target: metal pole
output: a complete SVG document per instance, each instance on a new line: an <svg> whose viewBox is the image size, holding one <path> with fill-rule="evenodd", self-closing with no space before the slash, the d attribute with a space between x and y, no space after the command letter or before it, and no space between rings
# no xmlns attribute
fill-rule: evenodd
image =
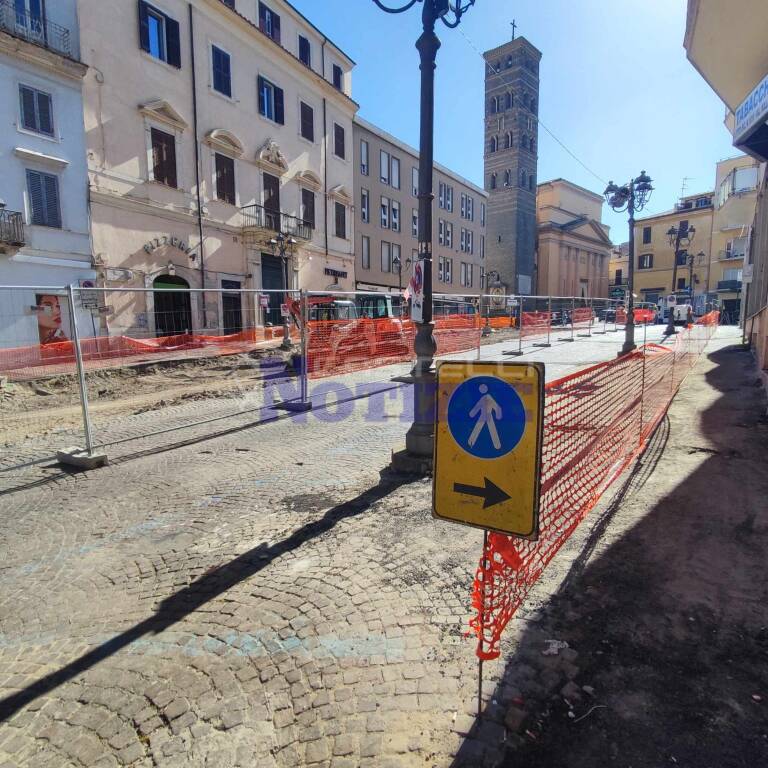
<svg viewBox="0 0 768 768"><path fill-rule="evenodd" d="M477 714L479 719L482 712L483 663L482 657L484 640L484 614L485 592L485 581L487 558L488 531L484 529L483 540L482 565L483 577L481 584L481 603L479 612L480 628L478 649L480 653L478 664L478 685Z"/></svg>
<svg viewBox="0 0 768 768"><path fill-rule="evenodd" d="M289 273L285 246L281 245L279 251L284 267L285 295L286 302L290 298L288 278ZM283 336L282 347L285 349L290 349L292 345L290 337L290 320L287 314L283 319Z"/></svg>
<svg viewBox="0 0 768 768"><path fill-rule="evenodd" d="M572 297L572 304L571 321L570 326L571 324L571 341L575 341L574 317L575 315L575 297Z"/></svg>
<svg viewBox="0 0 768 768"><path fill-rule="evenodd" d="M421 322L418 322L414 345L416 361L413 371L414 409L414 420L406 435L406 452L421 459L431 459L433 452L435 405L435 383L434 358L437 348L434 336L432 274L432 218L433 198L434 84L437 53L440 47L440 41L435 33L437 14L436 4L430 0L423 4L422 20L423 32L416 44L420 57L421 84L420 119L419 199L419 258L423 271L423 310Z"/></svg>
<svg viewBox="0 0 768 768"><path fill-rule="evenodd" d="M87 387L76 317L76 314L73 285L67 286L72 336L79 387L84 429L85 442L88 455L91 456L93 452L93 446L92 427L89 410Z"/></svg>
<svg viewBox="0 0 768 768"><path fill-rule="evenodd" d="M551 337L552 315L552 299L551 294L548 298L548 315L547 338L547 346L551 346Z"/></svg>
<svg viewBox="0 0 768 768"><path fill-rule="evenodd" d="M300 296L300 313L302 324L300 332L301 346L301 379L300 383L301 391L301 402L303 406L311 407L308 394L308 341L307 337L308 315L308 300L306 290L302 290Z"/></svg>
<svg viewBox="0 0 768 768"><path fill-rule="evenodd" d="M675 243L673 261L673 269L671 294L674 294L676 290L677 270L678 253L679 253L682 228L678 225ZM673 335L676 333L674 321L674 307L675 305L669 308L667 327L665 331L665 335Z"/></svg>
<svg viewBox="0 0 768 768"><path fill-rule="evenodd" d="M620 355L627 354L636 348L634 337L634 278L635 244L634 234L635 220L635 203L634 198L635 192L633 179L629 186L630 193L628 202L629 222L629 248L628 281L627 317L625 325L625 340Z"/></svg>

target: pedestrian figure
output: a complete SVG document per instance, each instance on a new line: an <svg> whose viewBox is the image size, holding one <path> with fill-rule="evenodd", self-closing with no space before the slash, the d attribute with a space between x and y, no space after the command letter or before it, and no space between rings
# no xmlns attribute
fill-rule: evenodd
<svg viewBox="0 0 768 768"><path fill-rule="evenodd" d="M482 395L476 404L469 413L469 418L475 418L477 415L477 421L467 443L470 447L474 446L481 434L484 427L487 427L494 447L497 451L501 449L501 443L496 426L495 420L502 418L502 409L495 400L488 392L488 386L482 383L479 388L481 395Z"/></svg>

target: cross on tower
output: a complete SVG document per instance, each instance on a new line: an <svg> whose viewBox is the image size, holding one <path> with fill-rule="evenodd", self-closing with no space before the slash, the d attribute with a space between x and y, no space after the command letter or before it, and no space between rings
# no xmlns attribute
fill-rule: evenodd
<svg viewBox="0 0 768 768"><path fill-rule="evenodd" d="M513 19L513 22L511 23L512 29L512 40L516 39L515 38L516 29L517 27L516 20Z"/></svg>

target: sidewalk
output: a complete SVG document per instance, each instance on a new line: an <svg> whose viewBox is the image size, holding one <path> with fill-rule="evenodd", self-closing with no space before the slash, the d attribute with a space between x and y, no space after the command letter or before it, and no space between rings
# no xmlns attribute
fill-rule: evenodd
<svg viewBox="0 0 768 768"><path fill-rule="evenodd" d="M679 393L650 446L618 493L594 512L555 561L508 632L506 665L494 690L488 689L487 716L504 716L511 727L504 765L513 768L594 768L598 766L649 768L672 765L694 768L749 768L768 764L768 603L766 599L766 565L768 561L768 425L764 396L751 355L739 347L738 329L721 329ZM468 740L453 765L471 765L478 745ZM543 655L552 639L568 644L552 655Z"/></svg>

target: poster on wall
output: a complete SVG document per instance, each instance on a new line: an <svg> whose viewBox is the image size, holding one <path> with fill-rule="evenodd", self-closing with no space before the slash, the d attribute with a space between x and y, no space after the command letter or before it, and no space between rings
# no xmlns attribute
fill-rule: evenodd
<svg viewBox="0 0 768 768"><path fill-rule="evenodd" d="M51 294L36 294L36 303L39 339L41 345L57 343L69 340L62 327L62 311L59 297Z"/></svg>
<svg viewBox="0 0 768 768"><path fill-rule="evenodd" d="M424 284L423 278L424 274L424 262L422 258L414 262L413 269L413 274L409 283L411 303L412 303L411 314L411 319L415 322L423 322Z"/></svg>

